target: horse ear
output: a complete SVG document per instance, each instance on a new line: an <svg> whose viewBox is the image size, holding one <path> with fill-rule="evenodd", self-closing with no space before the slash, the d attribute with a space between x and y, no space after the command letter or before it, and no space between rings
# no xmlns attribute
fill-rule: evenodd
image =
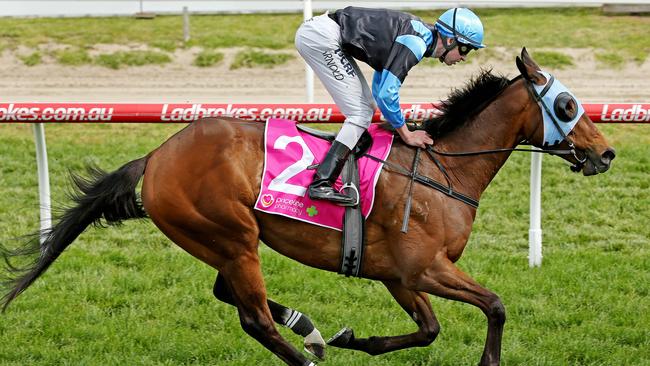
<svg viewBox="0 0 650 366"><path fill-rule="evenodd" d="M538 71L541 71L541 69L532 58L527 51L528 50L524 47L523 46L521 53L521 57L524 63L532 67Z"/></svg>
<svg viewBox="0 0 650 366"><path fill-rule="evenodd" d="M516 59L516 65L519 70L521 75L525 78L529 80L530 78L528 77L527 70L523 62L519 56L517 56Z"/></svg>
<svg viewBox="0 0 650 366"><path fill-rule="evenodd" d="M535 63L529 55L524 47L522 50L521 57L516 57L516 64L522 76L528 80L538 85L544 85L547 81L545 77L539 72L540 70L539 66Z"/></svg>

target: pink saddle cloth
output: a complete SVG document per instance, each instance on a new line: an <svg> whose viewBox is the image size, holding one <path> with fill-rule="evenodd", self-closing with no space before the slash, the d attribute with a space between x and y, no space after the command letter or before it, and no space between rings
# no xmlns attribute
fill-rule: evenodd
<svg viewBox="0 0 650 366"><path fill-rule="evenodd" d="M328 201L310 199L307 193L307 188L314 176L316 170L306 168L312 165L320 163L326 154L331 144L327 141L302 132L297 129L294 121L279 119L269 119L266 124L265 135L265 159L260 194L255 205L255 209L271 214L277 214L313 224L338 230L342 230L344 212L345 208ZM363 216L367 218L374 204L375 188L383 164L363 156L358 161L360 180L361 207ZM376 125L371 125L368 130L374 141L367 153L384 161L390 152L393 139L392 133ZM340 176L334 186L337 190L342 187Z"/></svg>

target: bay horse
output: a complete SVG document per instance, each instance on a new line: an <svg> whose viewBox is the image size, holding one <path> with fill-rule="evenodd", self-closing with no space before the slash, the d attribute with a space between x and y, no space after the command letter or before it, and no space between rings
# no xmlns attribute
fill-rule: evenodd
<svg viewBox="0 0 650 366"><path fill-rule="evenodd" d="M260 240L279 253L309 266L328 271L340 269L341 232L253 210L260 187L264 157L264 126L259 123L226 118L205 118L189 125L144 157L132 161L111 173L90 169L91 178L72 177L79 191L72 197L74 201L40 243L37 237L19 249L2 251L9 269L4 284L7 292L2 299L3 309L36 280L89 225L116 224L128 219L149 217L166 236L186 251L218 271L214 296L237 307L242 329L289 365L302 366L314 363L284 339L273 322L290 327L303 336L308 350L323 357L325 344L319 332L304 314L268 299L258 253ZM477 208L421 185L414 185L409 229L406 234L399 231L410 178L390 167L410 168L416 150L396 140L377 183L375 208L367 220L367 245L362 264L361 277L381 281L418 327L417 331L405 335L358 338L351 329L345 328L330 340L331 345L376 355L405 348L432 344L441 329L429 301L428 294L472 304L487 316L487 337L479 365L500 365L502 333L506 317L505 308L497 295L482 286L455 266L467 243ZM550 109L535 98L534 88L550 82L524 48L515 62L521 74L512 80L485 71L463 89L454 91L443 107L443 114L423 125L434 138L436 152L479 151L513 148L524 141L545 150L554 147L544 143L544 111ZM509 150L469 157L439 155L439 162L447 174L430 159L422 159L418 172L437 181L447 178L459 192L477 201L510 155ZM582 114L573 128L557 146L571 147L571 153L561 156L586 176L607 171L615 153L586 114ZM12 266L12 256L34 256L33 262L24 267ZM565 100L558 113L576 113L578 103ZM139 198L135 188L142 178L143 182Z"/></svg>

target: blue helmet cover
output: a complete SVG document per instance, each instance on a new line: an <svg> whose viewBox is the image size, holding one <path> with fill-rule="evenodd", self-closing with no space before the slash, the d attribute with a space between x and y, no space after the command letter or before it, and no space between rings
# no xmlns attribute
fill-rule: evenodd
<svg viewBox="0 0 650 366"><path fill-rule="evenodd" d="M542 98L542 102L547 106L550 111L565 135L568 135L575 126L585 111L582 105L572 92L569 91L559 80L555 79L552 85ZM555 113L553 106L557 96L565 91L573 97L577 104L578 110L575 117L571 121L565 122L560 119ZM563 141L563 137L558 130L546 109L540 106L541 112L543 116L544 134L544 139L543 143L546 145L555 145ZM533 85L538 95L539 95L551 79L551 74L541 71L540 72L548 81L543 85Z"/></svg>
<svg viewBox="0 0 650 366"><path fill-rule="evenodd" d="M460 42L471 45L477 48L482 48L486 47L483 43L484 31L482 23L478 16L468 8L456 8L445 11L439 18L436 23L436 27L440 33L447 37L455 37ZM453 28L455 23L455 32ZM455 22L454 21L454 12L455 14Z"/></svg>

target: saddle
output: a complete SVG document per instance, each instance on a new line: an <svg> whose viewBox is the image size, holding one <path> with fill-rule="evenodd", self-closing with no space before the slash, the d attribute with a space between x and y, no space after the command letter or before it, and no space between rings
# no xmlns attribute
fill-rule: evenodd
<svg viewBox="0 0 650 366"><path fill-rule="evenodd" d="M344 185L343 193L357 198L357 205L350 207L346 207L343 222L341 258L341 262L338 273L347 277L352 276L359 277L361 273L361 267L366 238L365 235L365 221L361 209L360 202L361 198L359 192L359 172L357 160L367 152L372 145L372 138L368 132L364 131L359 141L345 163L341 176ZM304 125L298 124L296 126L298 130L330 142L334 141L336 133L327 132L311 128Z"/></svg>

